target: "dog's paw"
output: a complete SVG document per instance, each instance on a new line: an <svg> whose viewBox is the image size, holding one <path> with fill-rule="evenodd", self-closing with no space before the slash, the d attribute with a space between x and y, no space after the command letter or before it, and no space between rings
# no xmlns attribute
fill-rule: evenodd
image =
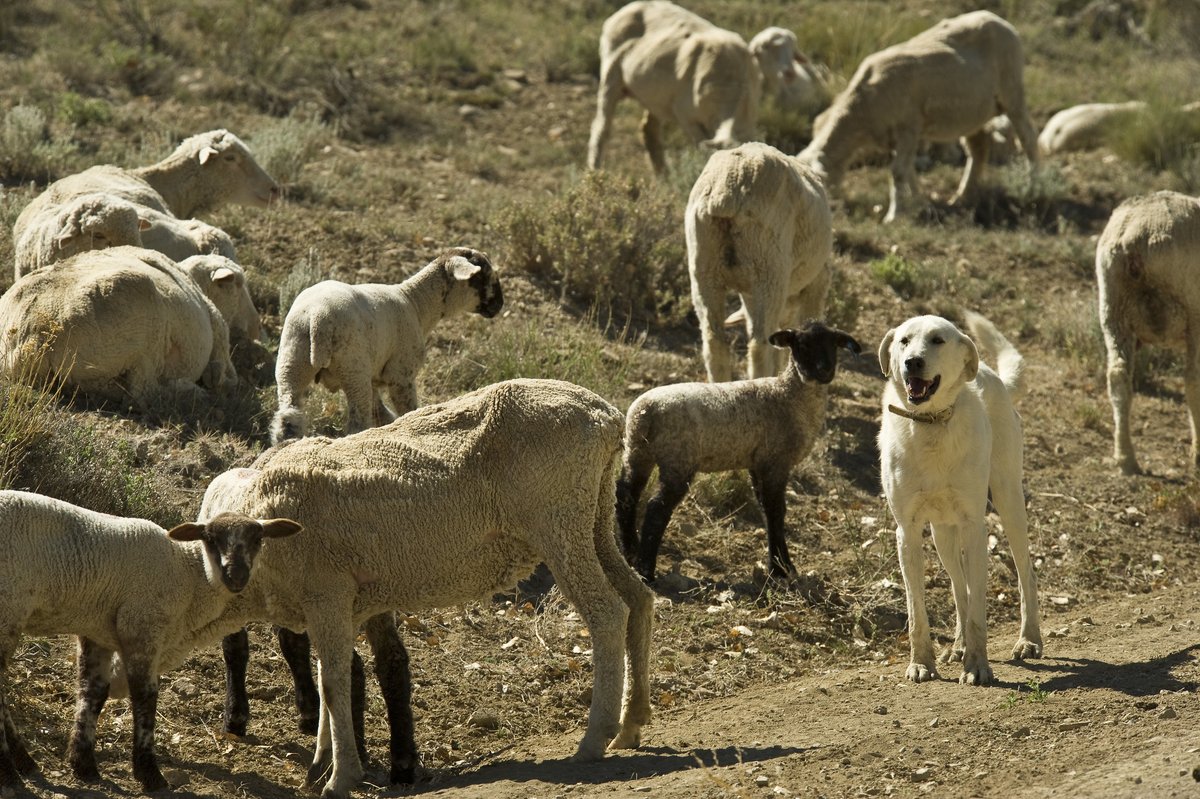
<svg viewBox="0 0 1200 799"><path fill-rule="evenodd" d="M965 648L961 642L956 642L954 645L944 650L939 659L941 663L953 663L962 662L965 655Z"/></svg>
<svg viewBox="0 0 1200 799"><path fill-rule="evenodd" d="M965 666L959 680L960 684L969 685L981 686L989 684L994 681L994 674L989 664L985 660L972 666Z"/></svg>
<svg viewBox="0 0 1200 799"><path fill-rule="evenodd" d="M1019 638L1013 648L1011 657L1015 660L1023 660L1031 658L1040 658L1042 655L1042 645L1040 641L1034 641L1024 638Z"/></svg>
<svg viewBox="0 0 1200 799"><path fill-rule="evenodd" d="M934 666L921 663L913 662L908 667L906 673L906 678L910 681L918 683L934 680L940 678Z"/></svg>

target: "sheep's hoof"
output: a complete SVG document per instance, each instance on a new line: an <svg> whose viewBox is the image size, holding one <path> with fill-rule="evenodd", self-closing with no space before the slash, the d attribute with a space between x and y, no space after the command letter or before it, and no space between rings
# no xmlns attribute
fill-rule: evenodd
<svg viewBox="0 0 1200 799"><path fill-rule="evenodd" d="M626 725L610 743L608 748L611 750L624 749L636 749L640 746L641 740L641 728L634 725Z"/></svg>
<svg viewBox="0 0 1200 799"><path fill-rule="evenodd" d="M170 786L156 766L152 769L135 775L142 787L143 793L149 793L169 788Z"/></svg>
<svg viewBox="0 0 1200 799"><path fill-rule="evenodd" d="M10 753L18 773L25 775L35 772L38 768L36 762L20 743L13 747L10 742Z"/></svg>
<svg viewBox="0 0 1200 799"><path fill-rule="evenodd" d="M315 715L311 716L301 715L298 720L298 730L302 733L310 735L317 735L319 724L319 717Z"/></svg>
<svg viewBox="0 0 1200 799"><path fill-rule="evenodd" d="M71 763L72 771L76 779L82 782L89 783L94 783L99 782L101 778L94 758L73 754L71 758Z"/></svg>
<svg viewBox="0 0 1200 799"><path fill-rule="evenodd" d="M410 785L416 783L416 765L411 763L406 764L392 763L389 778L392 785Z"/></svg>

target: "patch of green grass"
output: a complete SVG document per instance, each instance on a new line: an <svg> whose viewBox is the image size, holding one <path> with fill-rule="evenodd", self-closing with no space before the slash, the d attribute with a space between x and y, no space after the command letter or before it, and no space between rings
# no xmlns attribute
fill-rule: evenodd
<svg viewBox="0 0 1200 799"><path fill-rule="evenodd" d="M1200 189L1200 108L1193 110L1183 109L1179 104L1162 100L1152 100L1144 113L1132 116L1113 133L1112 148L1120 156L1133 162L1143 164L1157 171L1167 171L1179 178L1185 190L1192 192Z"/></svg>
<svg viewBox="0 0 1200 799"><path fill-rule="evenodd" d="M888 253L884 258L871 261L869 265L870 273L878 280L888 286L900 296L905 299L928 298L932 294L933 282L929 272L919 264L896 253Z"/></svg>
<svg viewBox="0 0 1200 799"><path fill-rule="evenodd" d="M1036 678L1032 678L1023 686L1014 691L1010 691L1005 701L1010 708L1022 702L1036 704L1045 703L1054 692L1041 689L1040 683Z"/></svg>

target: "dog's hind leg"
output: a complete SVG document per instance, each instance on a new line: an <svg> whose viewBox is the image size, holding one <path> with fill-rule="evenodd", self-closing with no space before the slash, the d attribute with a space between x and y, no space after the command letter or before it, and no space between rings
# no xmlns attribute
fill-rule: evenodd
<svg viewBox="0 0 1200 799"><path fill-rule="evenodd" d="M992 483L992 501L1001 519L1011 550L1018 577L1021 609L1021 623L1019 635L1012 651L1012 657L1017 660L1041 657L1042 651L1036 576L1033 569L1029 549L1028 523L1023 492L1019 481L994 479Z"/></svg>
<svg viewBox="0 0 1200 799"><path fill-rule="evenodd" d="M964 684L985 685L993 681L993 674L987 658L986 592L987 584L986 561L986 539L982 524L967 523L958 525L933 524L933 541L950 578L956 602L956 647L961 636L963 651L963 672L959 681Z"/></svg>
<svg viewBox="0 0 1200 799"><path fill-rule="evenodd" d="M903 526L897 526L897 547L905 589L910 643L910 664L906 672L906 678L915 683L938 679L924 598L924 575L923 528L905 530Z"/></svg>

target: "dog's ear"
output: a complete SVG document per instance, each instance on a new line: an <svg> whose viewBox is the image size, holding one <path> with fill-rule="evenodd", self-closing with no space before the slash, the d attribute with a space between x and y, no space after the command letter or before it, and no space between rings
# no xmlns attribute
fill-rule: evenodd
<svg viewBox="0 0 1200 799"><path fill-rule="evenodd" d="M963 335L964 349L964 379L967 381L973 380L977 375L979 367L979 357L978 350L973 340L969 336Z"/></svg>
<svg viewBox="0 0 1200 799"><path fill-rule="evenodd" d="M891 377L890 362L890 349L896 330L895 327L886 333L881 342L878 353L879 364L882 372L885 377Z"/></svg>

